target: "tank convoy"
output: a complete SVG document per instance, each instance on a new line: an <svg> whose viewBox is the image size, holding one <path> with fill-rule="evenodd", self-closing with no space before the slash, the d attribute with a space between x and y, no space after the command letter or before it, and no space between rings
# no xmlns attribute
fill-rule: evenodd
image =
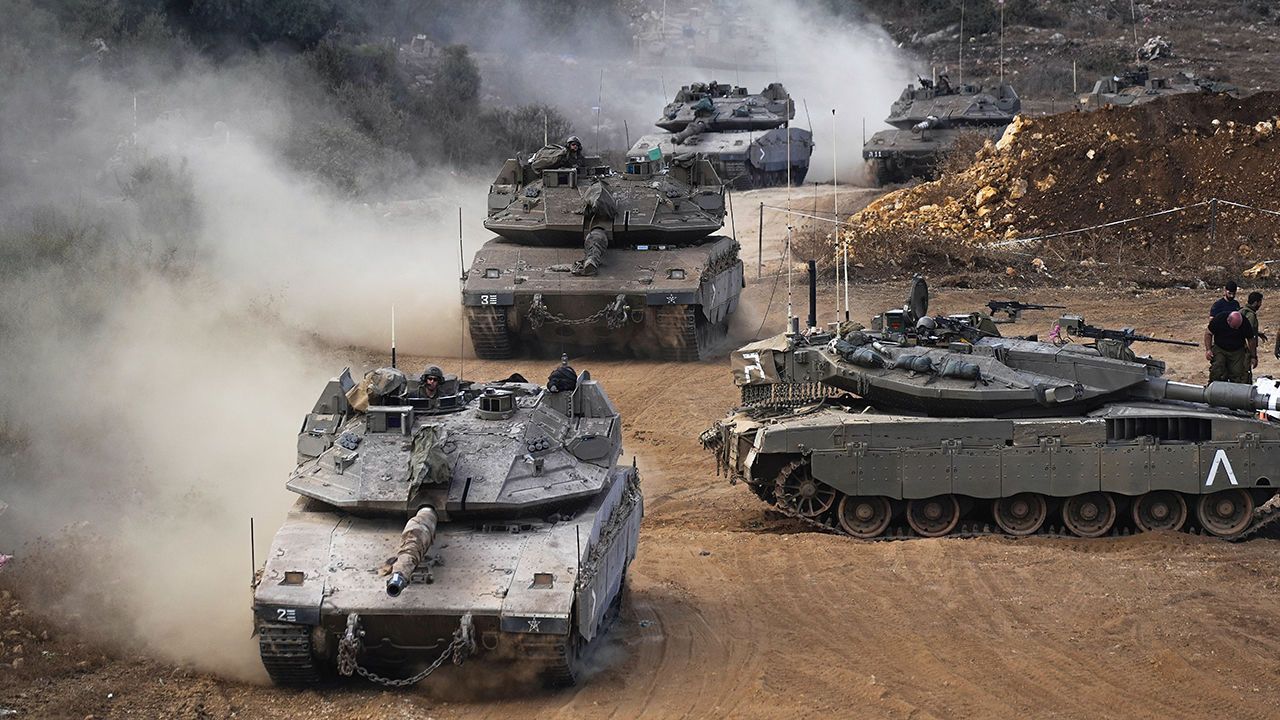
<svg viewBox="0 0 1280 720"><path fill-rule="evenodd" d="M1078 97L1079 107L1084 110L1094 110L1110 106L1124 107L1144 104L1160 97L1191 93L1235 93L1239 89L1233 84L1192 77L1180 72L1166 78L1152 77L1149 68L1145 65L1108 77L1099 78L1090 92Z"/></svg>
<svg viewBox="0 0 1280 720"><path fill-rule="evenodd" d="M629 563L635 555L643 504L636 468L618 463L622 453L620 415L599 383L565 365L556 369L544 387L516 375L499 382L469 383L432 367L415 380L394 368L375 369L357 384L348 371L329 381L305 418L297 441L298 463L286 486L299 497L273 540L266 563L254 578L253 610L262 663L275 684L306 685L355 674L388 687L416 683L448 661L458 665L473 657L531 667L548 685L570 685L580 679L584 658L618 613Z"/></svg>
<svg viewBox="0 0 1280 720"><path fill-rule="evenodd" d="M629 155L642 156L657 148L666 159L689 153L698 153L709 160L728 186L739 189L802 183L807 172L814 145L812 131L789 126L795 115L795 104L781 83L771 83L758 93L751 93L744 87L714 81L683 86L655 124L667 132L643 135L630 149Z"/></svg>
<svg viewBox="0 0 1280 720"><path fill-rule="evenodd" d="M782 512L822 529L864 539L1004 533L1008 535L1059 534L1090 538L1137 531L1191 530L1230 539L1246 539L1280 517L1271 500L1280 486L1280 426L1260 414L1275 408L1280 396L1261 387L1223 382L1200 385L1166 380L1164 362L1133 353L1134 342L1179 342L1091 326L1078 316L1063 316L1047 339L1002 337L958 316L928 315L922 281L904 307L884 313L872 328L844 325L840 331L791 332L743 347L732 355L744 405L704 434L703 443L716 454L719 468Z"/></svg>
<svg viewBox="0 0 1280 720"><path fill-rule="evenodd" d="M968 84L952 85L945 74L935 81L919 77L919 86L909 84L893 105L885 122L894 128L875 133L864 145L862 155L878 185L905 181L913 177L935 179L942 159L963 134L973 134L994 140L999 138L1007 126L1021 110L1021 99L1010 85L1004 84L991 88Z"/></svg>
<svg viewBox="0 0 1280 720"><path fill-rule="evenodd" d="M727 335L730 315L736 309L745 280L737 241L714 234L722 227L725 213L724 187L712 163L697 155L681 155L666 161L658 151L628 159L621 174L591 156L575 156L567 143L542 149L536 156L508 159L490 188L486 227L500 236L481 247L464 277L463 301L475 352L480 358L505 359L519 352L545 356L586 353L629 355L679 361L700 360L716 350ZM582 246L579 258L568 249Z"/></svg>

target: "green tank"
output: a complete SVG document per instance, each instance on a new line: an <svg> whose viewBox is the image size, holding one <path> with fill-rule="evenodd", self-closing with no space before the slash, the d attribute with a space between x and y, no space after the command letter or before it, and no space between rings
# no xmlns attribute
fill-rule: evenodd
<svg viewBox="0 0 1280 720"><path fill-rule="evenodd" d="M907 181L910 177L935 178L942 158L963 134L976 134L993 140L999 138L1006 127L1021 110L1020 98L1009 84L988 88L968 84L952 85L944 74L935 82L920 77L919 86L909 85L892 105L889 116L885 120L893 129L876 132L863 146L863 156L878 184Z"/></svg>
<svg viewBox="0 0 1280 720"><path fill-rule="evenodd" d="M603 389L589 374L561 365L542 386L515 375L499 382L465 382L432 366L414 380L393 367L374 370L357 384L346 371L328 382L304 422L297 439L298 463L286 485L298 497L254 582L253 609L262 663L276 684L306 685L351 675L394 688L422 681L442 664L485 660L519 668L551 685L573 684L581 678L588 655L617 616L628 567L636 552L643 504L635 465L622 464L622 419Z"/></svg>
<svg viewBox="0 0 1280 720"><path fill-rule="evenodd" d="M532 158L509 159L490 189L487 228L500 235L480 248L464 278L462 298L475 351L480 358L503 359L519 354L556 357L564 353L633 356L692 362L720 352L744 284L743 268L736 240L715 234L722 227L725 211L724 189L713 166L699 155L682 155L667 162L655 148L648 156L630 158L621 174L589 156L571 163L555 156L557 146L549 146Z"/></svg>
<svg viewBox="0 0 1280 720"><path fill-rule="evenodd" d="M880 330L858 328L785 334L740 348L732 357L744 405L702 435L722 471L783 512L822 529L863 539L1001 533L1010 535L1063 534L1090 538L1137 531L1188 530L1237 540L1254 535L1280 516L1269 502L1280 487L1280 425L1265 418L1280 398L1272 389L1222 382L1200 385L1166 380L1164 362L1133 353L1133 343L1157 340L1131 331L1093 328L1077 316L1063 316L1047 340L1005 337L958 316L926 316L916 295L904 308L881 315Z"/></svg>

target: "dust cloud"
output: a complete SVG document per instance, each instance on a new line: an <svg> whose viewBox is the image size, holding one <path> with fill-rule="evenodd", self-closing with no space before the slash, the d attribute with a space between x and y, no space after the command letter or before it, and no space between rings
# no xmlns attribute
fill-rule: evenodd
<svg viewBox="0 0 1280 720"><path fill-rule="evenodd" d="M734 0L716 3L669 4L664 25L661 2L648 3L646 13L630 19L632 32L644 39L629 47L618 44L611 31L584 17L578 27L566 29L567 39L541 48L526 35L535 20L517 5L473 36L460 29L459 39L489 50L476 55L485 71L487 92L507 102L550 102L567 115L590 150L623 150L642 135L660 131L652 124L682 85L712 79L744 86L756 93L772 82L783 82L797 104L795 126L813 130L816 144L807 181L829 182L836 167L842 183L864 179L861 152L864 123L867 137L885 126L881 120L907 83L916 80L911 60L879 26L834 15L824 8L795 0ZM522 61L514 63L500 48L522 47ZM696 38L682 48L678 39L686 34Z"/></svg>
<svg viewBox="0 0 1280 720"><path fill-rule="evenodd" d="M10 506L0 521L0 548L17 556L17 590L32 607L111 647L246 680L265 680L251 635L249 517L257 519L256 556L260 562L293 497L282 486L296 459L291 439L328 378L342 369L335 347L389 348L393 305L401 352L454 356L458 347L458 206L469 220L468 240L478 242L486 180L457 176L406 178L393 203L352 202L288 167L278 148L296 120L271 99L297 92L269 59L217 71L192 60L180 73L124 84L89 61L64 78L35 62L0 84L0 155L4 160L0 208L0 361L7 387L0 399L0 498ZM41 112L42 87L60 85L73 98L68 114Z"/></svg>

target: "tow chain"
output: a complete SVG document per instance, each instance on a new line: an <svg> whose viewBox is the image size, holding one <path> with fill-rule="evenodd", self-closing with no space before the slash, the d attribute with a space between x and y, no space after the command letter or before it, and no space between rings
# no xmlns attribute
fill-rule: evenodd
<svg viewBox="0 0 1280 720"><path fill-rule="evenodd" d="M625 296L620 294L615 297L614 301L587 317L576 319L568 318L563 315L550 312L542 300L542 295L539 293L534 296L527 315L531 328L537 330L547 321L562 325L576 326L592 324L604 320L609 329L617 329L625 325L627 308L625 304Z"/></svg>
<svg viewBox="0 0 1280 720"><path fill-rule="evenodd" d="M342 676L351 676L353 672L370 681L388 687L403 687L416 684L437 670L446 660L451 658L454 665L461 665L475 649L474 632L471 613L467 613L462 616L459 627L453 634L451 641L434 661L422 671L412 676L400 679L384 677L360 665L356 657L361 648L361 639L364 633L359 628L359 615L353 612L348 618L347 629L339 643L338 656L338 670Z"/></svg>

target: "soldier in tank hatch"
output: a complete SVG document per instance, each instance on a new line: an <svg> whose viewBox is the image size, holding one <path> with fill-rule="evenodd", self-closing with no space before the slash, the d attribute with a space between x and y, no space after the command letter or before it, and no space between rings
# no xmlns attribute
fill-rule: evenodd
<svg viewBox="0 0 1280 720"><path fill-rule="evenodd" d="M1226 381L1244 383L1251 383L1251 366L1257 366L1256 333L1253 327L1238 310L1216 314L1206 328L1204 335L1205 357L1210 363L1210 381Z"/></svg>

